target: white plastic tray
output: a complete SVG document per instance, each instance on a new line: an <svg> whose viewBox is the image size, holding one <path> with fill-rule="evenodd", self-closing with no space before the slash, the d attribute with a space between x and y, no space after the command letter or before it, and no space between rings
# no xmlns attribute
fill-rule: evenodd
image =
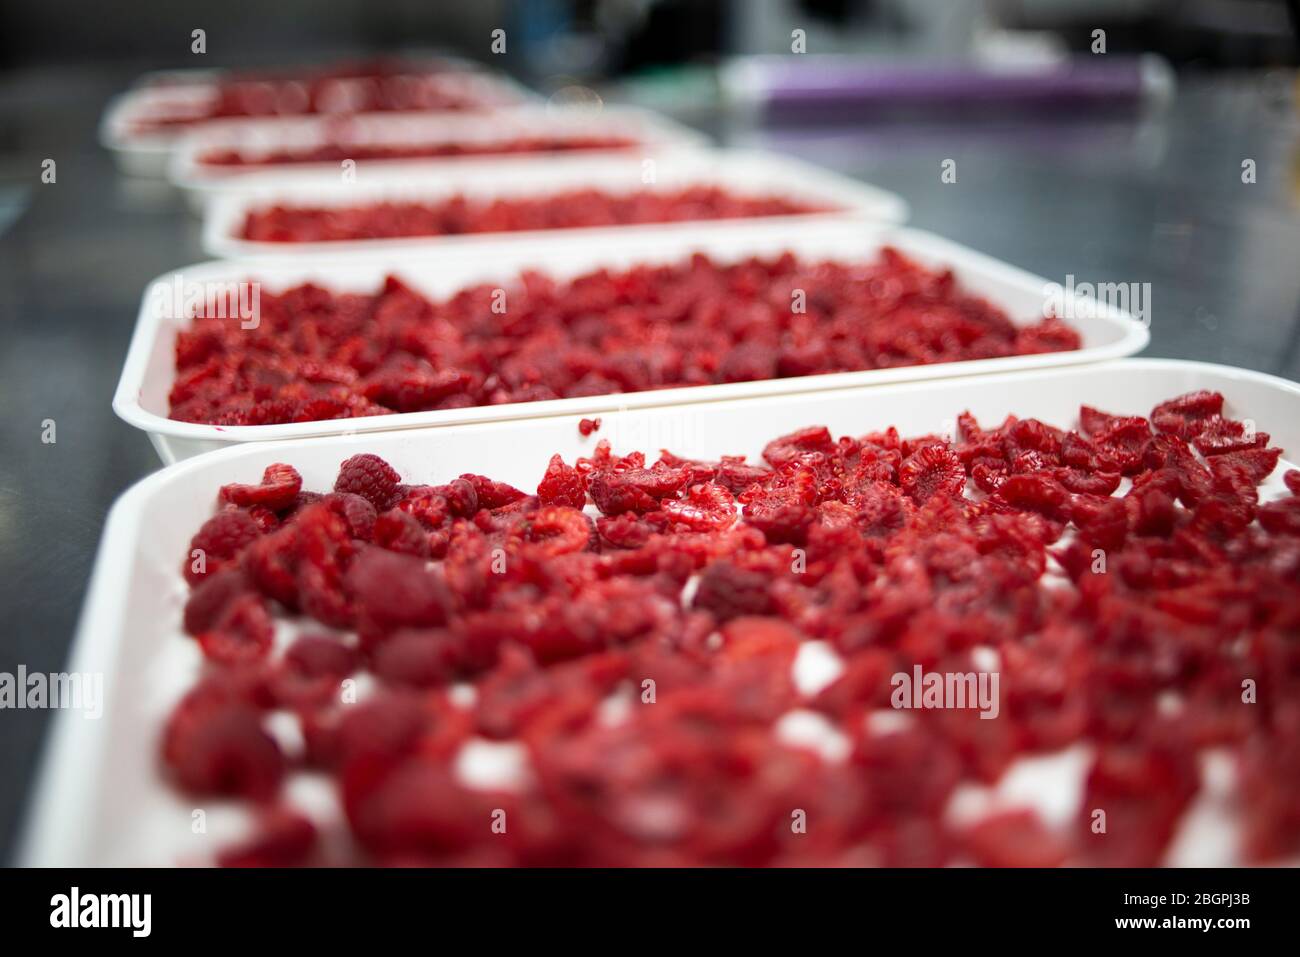
<svg viewBox="0 0 1300 957"><path fill-rule="evenodd" d="M623 136L638 140L640 147L623 150L567 151L445 157L361 160L356 163L354 180L364 182L390 181L420 174L438 174L477 169L507 178L543 159L548 165L609 153L635 157L639 167L643 157L677 149L707 146L708 137L650 111L626 106L607 106L595 111L579 107L524 106L481 114L367 114L335 120L315 117L211 123L183 138L176 146L169 174L173 183L185 192L198 209L221 191L265 184L306 183L335 184L343 181L339 162L288 164L252 168L206 166L197 160L212 149L235 148L254 153L290 146L300 148L329 142L337 136L338 124L346 121L351 141L381 144L506 141L529 136L588 135Z"/></svg>
<svg viewBox="0 0 1300 957"><path fill-rule="evenodd" d="M171 155L183 137L199 129L217 125L272 122L264 118L229 118L158 131L140 132L133 127L137 121L154 113L158 106L167 103L191 103L197 106L212 100L221 71L180 71L148 75L133 87L110 100L101 119L99 133L100 143L112 153L120 169L128 174L155 178L167 176ZM448 81L467 87L504 105L519 105L536 96L509 78L475 70L462 70L448 75ZM437 116L443 114L433 112L426 114L403 114Z"/></svg>
<svg viewBox="0 0 1300 957"><path fill-rule="evenodd" d="M431 296L442 297L468 284L491 281L507 284L525 267L534 267L563 279L601 267L623 268L638 262L673 262L699 250L724 261L790 251L807 258L850 260L874 257L882 245L891 244L925 265L953 268L962 287L1001 306L1016 323L1038 321L1046 306L1045 280L928 233L856 223L827 223L811 227L735 226L685 241L676 235L611 237L598 245L557 237L535 247L503 244L473 255L445 255L431 260L315 260L303 263L228 261L202 264L160 277L154 284L259 281L269 292L311 280L337 290L374 291L389 271ZM739 383L293 424L224 427L168 420L168 394L174 379L174 341L183 323L159 317L152 285L147 289L113 405L120 418L148 432L161 457L167 463L233 443L556 415L592 414L616 410L764 395L782 395L832 388L1094 362L1138 353L1148 342L1148 329L1125 312L1078 298L1073 323L1082 335L1083 347L1075 351Z"/></svg>
<svg viewBox="0 0 1300 957"><path fill-rule="evenodd" d="M459 235L299 243L255 242L240 237L248 212L276 205L324 207L347 207L379 202L437 202L459 194L481 201L520 196L537 197L580 188L603 189L617 194L641 190L669 192L693 186L723 187L743 195L774 196L837 208L832 211L789 216L662 223L564 230L565 234L598 245L611 236L634 231L693 237L718 227L794 225L853 220L900 224L907 220L908 205L897 195L798 160L764 152L683 150L659 158L650 172L641 162L599 157L582 158L566 165L531 164L506 178L473 169L437 176L421 175L391 181L342 183L336 176L328 183L281 182L226 192L207 206L203 234L204 250L217 257L295 257L346 254L435 253L507 243L535 243L555 237L556 231L537 230Z"/></svg>
<svg viewBox="0 0 1300 957"><path fill-rule="evenodd" d="M1056 369L607 414L600 433L583 439L572 416L520 423L494 423L241 446L188 461L145 478L121 497L110 513L73 649L70 671L104 674L104 717L95 721L71 711L57 715L23 838L21 863L54 866L135 865L202 861L247 825L234 805L205 801L208 835L191 834L191 813L196 804L164 785L156 760L159 732L167 712L196 676L201 660L194 641L181 634L180 620L187 589L177 569L191 535L212 510L221 484L255 480L269 463L286 460L300 470L309 489L330 487L342 459L363 450L383 456L410 482L444 482L465 471L481 472L531 491L553 452L571 461L608 437L617 451L671 449L681 455L716 458L721 453L759 454L767 440L808 424L825 424L836 434L858 435L895 424L906 435L949 430L956 415L968 409L982 422L995 423L1010 413L1073 427L1081 402L1116 413L1146 415L1161 400L1196 389L1216 389L1226 396L1226 414L1255 421L1285 453L1261 495L1268 500L1282 493L1281 477L1300 453L1300 385L1258 373L1201 363L1138 359ZM1067 754L1026 790L1024 776L1003 781L991 800L1031 803L1051 820L1073 819L1083 763ZM1170 864L1223 865L1233 858L1232 832L1207 807L1189 816L1170 853ZM305 776L290 782L289 796L328 828L338 823L331 792L318 780Z"/></svg>

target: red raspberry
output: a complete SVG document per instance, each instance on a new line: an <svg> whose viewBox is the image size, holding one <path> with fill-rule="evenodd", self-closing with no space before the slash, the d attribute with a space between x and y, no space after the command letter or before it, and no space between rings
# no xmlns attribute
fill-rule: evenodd
<svg viewBox="0 0 1300 957"><path fill-rule="evenodd" d="M232 601L249 591L251 587L241 569L235 566L207 576L195 586L186 602L183 617L183 628L189 634L195 636L214 627L223 612Z"/></svg>
<svg viewBox="0 0 1300 957"><path fill-rule="evenodd" d="M700 576L692 604L694 608L711 612L720 623L742 616L767 614L771 612L770 580L761 573L741 568L726 560L709 565Z"/></svg>
<svg viewBox="0 0 1300 957"><path fill-rule="evenodd" d="M585 482L576 469L565 464L557 453L551 457L545 473L537 489L537 497L543 506L557 505L579 509L583 508L586 502Z"/></svg>
<svg viewBox="0 0 1300 957"><path fill-rule="evenodd" d="M255 662L265 657L270 650L273 636L273 626L270 615L261 597L254 594L244 594L229 603L212 628L199 634L198 640L204 654L209 660L222 665L243 665Z"/></svg>
<svg viewBox="0 0 1300 957"><path fill-rule="evenodd" d="M177 705L164 732L164 757L182 789L200 795L230 795L262 800L272 795L278 787L285 768L284 758L275 742L262 727L261 716L255 708L225 691L214 690L213 685L200 685Z"/></svg>
<svg viewBox="0 0 1300 957"><path fill-rule="evenodd" d="M214 574L229 566L242 550L261 535L261 530L247 512L232 508L222 511L205 522L191 540L188 554L183 564L184 577L193 586L206 576Z"/></svg>
<svg viewBox="0 0 1300 957"><path fill-rule="evenodd" d="M363 453L351 457L342 464L334 486L334 492L355 494L363 497L379 512L386 511L396 505L403 495L399 492L400 476L387 462L375 455Z"/></svg>
<svg viewBox="0 0 1300 957"><path fill-rule="evenodd" d="M297 470L288 465L278 463L266 467L261 484L256 486L236 484L225 485L220 490L221 500L240 506L261 506L274 510L281 510L293 505L302 485L302 479Z"/></svg>
<svg viewBox="0 0 1300 957"><path fill-rule="evenodd" d="M482 476L467 473L459 477L472 487L475 493L478 508L487 509L495 509L517 502L526 497L525 493L505 483L497 482Z"/></svg>
<svg viewBox="0 0 1300 957"><path fill-rule="evenodd" d="M579 433L585 437L589 436L600 429L602 419L598 418L591 419L583 418L579 422L578 427Z"/></svg>
<svg viewBox="0 0 1300 957"><path fill-rule="evenodd" d="M323 503L345 520L352 537L364 541L370 541L373 537L377 512L369 500L359 495L348 493L332 493L322 499Z"/></svg>
<svg viewBox="0 0 1300 957"><path fill-rule="evenodd" d="M963 466L955 453L941 445L930 445L920 448L905 459L899 469L900 484L904 491L919 505L924 504L936 495L960 496L964 488L966 475Z"/></svg>
<svg viewBox="0 0 1300 957"><path fill-rule="evenodd" d="M372 624L386 631L405 626L429 626L445 624L450 599L446 586L439 575L428 568L423 560L371 546L365 549L356 558L347 574L346 584L357 605L359 614Z"/></svg>
<svg viewBox="0 0 1300 957"><path fill-rule="evenodd" d="M430 547L427 533L419 521L409 513L400 509L393 509L378 516L374 528L373 542L376 546L392 551L423 558L430 557Z"/></svg>
<svg viewBox="0 0 1300 957"><path fill-rule="evenodd" d="M261 867L288 867L305 864L316 846L317 831L310 819L292 810L278 809L260 818L252 836L237 844L223 849L217 855L217 866L228 868Z"/></svg>

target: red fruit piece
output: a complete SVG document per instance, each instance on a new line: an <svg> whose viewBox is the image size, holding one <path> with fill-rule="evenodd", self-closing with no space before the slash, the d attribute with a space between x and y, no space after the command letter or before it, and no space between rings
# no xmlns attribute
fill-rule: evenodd
<svg viewBox="0 0 1300 957"><path fill-rule="evenodd" d="M399 627L443 625L451 599L439 573L427 567L423 560L371 546L362 551L354 561L346 576L346 586L355 599L359 615L382 630L391 630Z"/></svg>
<svg viewBox="0 0 1300 957"><path fill-rule="evenodd" d="M590 520L578 509L558 506L541 508L516 524L510 533L510 541L516 545L523 544L549 557L586 550L592 542L594 527Z"/></svg>
<svg viewBox="0 0 1300 957"><path fill-rule="evenodd" d="M430 557L430 547L427 532L420 522L411 514L398 508L387 511L378 516L374 526L373 541L374 545L391 551L423 558Z"/></svg>
<svg viewBox="0 0 1300 957"><path fill-rule="evenodd" d="M418 486L409 488L397 507L402 512L414 517L424 529L432 531L441 529L446 526L451 516L451 507L446 497L434 486Z"/></svg>
<svg viewBox="0 0 1300 957"><path fill-rule="evenodd" d="M537 488L537 498L543 506L565 506L581 510L586 502L586 491L584 479L575 468L565 464L560 455L556 454L551 457L544 475Z"/></svg>
<svg viewBox="0 0 1300 957"><path fill-rule="evenodd" d="M189 634L195 636L214 627L227 606L235 599L250 590L251 586L240 568L234 567L207 576L195 586L186 602L183 615L183 628Z"/></svg>
<svg viewBox="0 0 1300 957"><path fill-rule="evenodd" d="M1157 405L1151 415L1151 422L1158 431L1174 434L1189 441L1203 429L1207 421L1221 414L1224 398L1220 393L1203 390L1180 396Z"/></svg>
<svg viewBox="0 0 1300 957"><path fill-rule="evenodd" d="M252 517L246 512L239 509L231 508L220 511L204 523L190 541L190 549L183 566L185 578L192 585L230 565L243 548L261 536L262 532Z"/></svg>
<svg viewBox="0 0 1300 957"><path fill-rule="evenodd" d="M903 461L899 469L900 487L920 506L936 495L960 496L964 488L966 474L959 458L953 451L941 445L930 445L920 448Z"/></svg>
<svg viewBox="0 0 1300 957"><path fill-rule="evenodd" d="M334 486L334 492L361 495L379 512L386 511L396 505L402 496L399 486L401 477L387 462L373 454L363 453L351 457L342 464Z"/></svg>
<svg viewBox="0 0 1300 957"><path fill-rule="evenodd" d="M278 788L286 764L279 748L263 728L259 711L241 697L237 683L208 681L197 686L181 700L171 714L163 734L163 756L181 788L196 794L234 795L256 799L268 798Z"/></svg>
<svg viewBox="0 0 1300 957"><path fill-rule="evenodd" d="M340 693L340 682L357 668L357 653L338 639L323 635L303 635L294 641L268 678L268 689L272 699L278 706L296 708L326 704Z"/></svg>
<svg viewBox="0 0 1300 957"><path fill-rule="evenodd" d="M1284 473L1283 477L1285 485L1293 496L1300 496L1300 470L1296 469L1291 469Z"/></svg>
<svg viewBox="0 0 1300 957"><path fill-rule="evenodd" d="M302 486L302 478L295 468L285 464L277 463L266 467L260 485L227 484L220 489L220 499L239 506L261 506L277 511L292 506Z"/></svg>
<svg viewBox="0 0 1300 957"><path fill-rule="evenodd" d="M601 425L601 418L592 419L584 418L579 420L578 430L584 437L589 436L599 429Z"/></svg>
<svg viewBox="0 0 1300 957"><path fill-rule="evenodd" d="M374 526L377 516L376 508L365 498L357 494L335 492L325 496L321 501L344 519L352 537L368 542L373 538Z"/></svg>
<svg viewBox="0 0 1300 957"><path fill-rule="evenodd" d="M466 473L459 477L471 485L476 495L478 509L498 509L526 498L526 493L503 482L497 482L483 476Z"/></svg>
<svg viewBox="0 0 1300 957"><path fill-rule="evenodd" d="M243 841L218 852L217 866L229 868L262 867L291 867L305 863L315 848L317 836L316 827L308 817L289 809L276 809L261 817L256 824L254 833Z"/></svg>
<svg viewBox="0 0 1300 957"><path fill-rule="evenodd" d="M675 523L681 524L697 531L720 531L731 527L738 519L735 499L724 486L710 483L692 486L684 499L670 499L662 502L662 511Z"/></svg>
<svg viewBox="0 0 1300 957"><path fill-rule="evenodd" d="M1048 831L1037 814L1029 810L1000 812L985 818L966 830L963 841L978 867L1027 867L1036 868L1057 867L1065 863L1069 850L1064 840Z"/></svg>
<svg viewBox="0 0 1300 957"><path fill-rule="evenodd" d="M229 666L250 664L264 658L270 650L274 631L270 615L262 598L250 593L236 598L228 604L212 628L199 634L198 641L206 658L216 663Z"/></svg>
<svg viewBox="0 0 1300 957"><path fill-rule="evenodd" d="M692 602L694 608L711 612L718 622L725 622L741 616L769 614L772 609L772 601L769 590L770 579L762 573L741 568L726 560L711 565L701 574Z"/></svg>

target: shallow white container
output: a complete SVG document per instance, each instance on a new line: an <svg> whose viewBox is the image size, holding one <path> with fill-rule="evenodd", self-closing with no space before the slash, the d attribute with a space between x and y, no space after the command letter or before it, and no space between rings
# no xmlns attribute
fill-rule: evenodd
<svg viewBox="0 0 1300 957"><path fill-rule="evenodd" d="M393 145L410 143L497 142L532 136L589 135L622 136L638 140L638 146L621 150L579 150L493 155L357 160L352 178L357 182L389 182L420 174L437 175L477 169L507 179L540 162L555 164L610 154L633 158L639 169L644 159L671 150L707 146L708 137L651 111L628 106L606 106L596 110L579 107L524 106L482 114L369 114L333 119L314 117L212 123L184 137L176 146L168 175L198 209L225 190L262 184L311 183L330 185L344 182L341 162L283 164L264 167L224 167L203 165L198 159L212 150L234 148L257 154L289 146L300 148L335 141L341 123L346 125L350 142Z"/></svg>
<svg viewBox="0 0 1300 957"><path fill-rule="evenodd" d="M98 721L69 710L57 715L36 789L19 859L23 864L68 866L131 865L203 861L217 845L244 832L243 814L229 803L204 801L209 834L193 835L190 816L197 804L166 786L155 759L164 716L197 675L201 660L195 642L181 633L180 621L187 589L178 569L191 536L215 506L218 487L227 482L255 482L269 463L287 461L301 472L307 489L330 488L342 460L363 450L386 458L407 482L442 482L472 470L532 491L556 451L570 462L607 437L617 452L666 448L692 458L744 453L756 460L767 440L807 425L825 424L837 435L860 435L895 424L906 435L950 430L957 415L967 409L988 426L1011 414L1036 417L1060 427L1075 427L1081 402L1115 413L1147 415L1161 401L1198 388L1225 394L1225 415L1253 419L1285 456L1261 493L1264 500L1286 493L1280 477L1300 459L1300 384L1245 370L1187 361L1138 359L1064 368L610 413L595 436L581 437L575 415L521 423L489 423L287 442L252 443L186 461L137 482L110 511L68 670L104 674L104 714ZM1232 831L1208 809L1177 838L1169 863L1219 865L1232 861ZM997 800L1026 801L1068 819L1079 766L1067 756L1026 793L1023 778ZM301 780L289 790L328 830L338 815L320 781Z"/></svg>
<svg viewBox="0 0 1300 957"><path fill-rule="evenodd" d="M227 125L274 122L263 117L231 118L208 121L168 130L141 132L134 128L135 122L154 114L159 107L168 104L187 104L195 108L207 103L216 95L216 84L223 71L197 70L166 72L148 75L130 89L110 99L100 122L99 137L102 146L111 152L119 168L126 174L158 178L166 176L172 155L181 139L192 132L218 124ZM446 82L462 86L502 106L516 106L536 98L533 94L507 77L474 70L463 69L445 76ZM440 116L437 112L422 115Z"/></svg>
<svg viewBox="0 0 1300 957"><path fill-rule="evenodd" d="M538 246L497 245L474 254L445 255L429 260L317 259L302 263L225 261L201 264L159 277L146 291L113 405L120 418L146 431L167 464L227 444L556 415L596 414L608 411L766 395L785 395L832 388L1094 362L1138 353L1150 337L1144 325L1121 310L1077 296L1072 301L1084 347L1074 351L769 380L315 422L256 426L219 426L178 422L168 418L168 394L174 379L174 344L177 331L186 323L160 316L154 291L160 284L255 281L272 291L311 280L336 290L373 291L390 272L426 294L440 298L471 284L490 281L506 284L524 268L536 268L562 279L603 267L624 268L639 262L675 262L698 250L723 261L791 251L807 259L861 260L874 257L883 245L892 245L924 265L952 268L962 288L998 304L1019 325L1039 320L1047 307L1046 280L931 234L910 229L846 222L804 226L731 226L689 240L665 235L614 236L597 244L557 236Z"/></svg>
<svg viewBox="0 0 1300 957"><path fill-rule="evenodd" d="M391 181L342 183L334 176L329 183L279 182L226 191L207 205L202 239L205 251L217 257L297 257L342 254L434 254L463 249L467 251L505 243L536 244L563 235L599 245L610 237L637 232L691 238L718 227L799 225L855 220L900 224L906 221L909 207L900 196L805 162L766 152L683 150L662 156L648 169L642 161L592 156L561 165L529 164L508 178L472 169L435 176L424 174ZM239 236L249 212L274 206L350 207L382 202L438 202L459 195L481 202L513 197L538 197L578 189L602 189L618 195L638 191L671 192L694 186L722 187L741 195L781 198L837 208L823 212L739 219L686 221L583 228L294 243L250 241Z"/></svg>

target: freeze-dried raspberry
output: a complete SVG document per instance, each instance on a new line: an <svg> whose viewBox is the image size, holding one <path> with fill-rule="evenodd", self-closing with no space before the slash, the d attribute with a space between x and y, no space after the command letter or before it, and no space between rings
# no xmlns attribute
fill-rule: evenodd
<svg viewBox="0 0 1300 957"><path fill-rule="evenodd" d="M576 508L554 506L541 508L514 526L510 533L510 541L549 556L555 556L584 550L593 544L594 526L590 519Z"/></svg>
<svg viewBox="0 0 1300 957"><path fill-rule="evenodd" d="M416 486L408 489L397 507L402 512L414 517L425 530L437 530L443 528L448 522L451 516L450 506L445 496L432 486Z"/></svg>
<svg viewBox="0 0 1300 957"><path fill-rule="evenodd" d="M334 486L334 492L362 495L379 513L392 508L402 497L399 490L400 476L387 462L375 455L364 453L350 457L342 464Z"/></svg>
<svg viewBox="0 0 1300 957"><path fill-rule="evenodd" d="M243 554L243 568L249 580L263 594L278 601L287 608L296 608L298 604L298 592L297 571L301 556L300 537L296 525L289 525L256 540Z"/></svg>
<svg viewBox="0 0 1300 957"><path fill-rule="evenodd" d="M466 473L459 477L472 487L476 496L478 509L495 509L512 504L526 497L526 493L505 483L494 481L483 476Z"/></svg>
<svg viewBox="0 0 1300 957"><path fill-rule="evenodd" d="M231 508L223 510L205 522L191 540L183 568L186 580L192 585L230 565L243 549L262 534L254 520L245 511Z"/></svg>
<svg viewBox="0 0 1300 957"><path fill-rule="evenodd" d="M280 707L299 708L322 705L340 696L341 681L357 668L357 653L337 638L321 635L304 635L295 640L272 670L267 681L267 690L273 702Z"/></svg>
<svg viewBox="0 0 1300 957"><path fill-rule="evenodd" d="M903 461L899 469L899 477L902 488L917 504L924 504L936 495L960 496L964 487L966 475L963 466L955 453L941 445L930 445L920 448Z"/></svg>
<svg viewBox="0 0 1300 957"><path fill-rule="evenodd" d="M1224 398L1221 394L1204 390L1183 395L1157 405L1151 415L1151 422L1158 431L1173 434L1188 440L1199 434L1210 419L1218 417L1222 410Z"/></svg>
<svg viewBox="0 0 1300 957"><path fill-rule="evenodd" d="M276 809L258 819L253 834L239 843L222 849L217 856L217 866L229 868L262 867L290 867L305 864L316 846L317 834L316 827L308 817L290 809Z"/></svg>
<svg viewBox="0 0 1300 957"><path fill-rule="evenodd" d="M761 573L740 568L729 562L721 561L711 565L701 574L693 600L693 607L711 612L720 623L740 616L769 614L772 607L769 579Z"/></svg>
<svg viewBox="0 0 1300 957"><path fill-rule="evenodd" d="M377 511L368 499L356 494L335 492L321 499L328 507L344 518L352 537L369 542L373 537Z"/></svg>
<svg viewBox="0 0 1300 957"><path fill-rule="evenodd" d="M474 484L463 478L457 478L442 486L433 486L433 491L443 496L447 503L452 515L459 517L472 517L480 508L477 491Z"/></svg>
<svg viewBox="0 0 1300 957"><path fill-rule="evenodd" d="M262 727L260 713L251 705L218 685L199 685L177 704L164 731L164 758L181 789L200 795L228 795L259 799L268 798L278 787L285 769L284 757L275 742Z"/></svg>
<svg viewBox="0 0 1300 957"><path fill-rule="evenodd" d="M603 514L612 515L628 512L647 512L657 510L661 499L676 495L687 480L686 469L656 468L632 468L622 471L612 471L595 474L588 479L588 491L593 501Z"/></svg>
<svg viewBox="0 0 1300 957"><path fill-rule="evenodd" d="M662 510L672 522L681 524L698 531L720 531L733 525L738 518L735 499L724 486L712 484L692 485L684 499L669 499L662 502Z"/></svg>
<svg viewBox="0 0 1300 957"><path fill-rule="evenodd" d="M233 567L208 575L195 586L186 602L183 618L183 627L188 634L195 636L214 627L226 607L236 598L249 591L251 587L240 567Z"/></svg>
<svg viewBox="0 0 1300 957"><path fill-rule="evenodd" d="M1063 839L1048 830L1035 812L1025 810L996 813L984 818L964 832L963 842L979 867L1057 867L1065 863L1070 849Z"/></svg>
<svg viewBox="0 0 1300 957"><path fill-rule="evenodd" d="M219 494L222 500L240 506L261 506L274 510L280 510L293 505L302 485L302 478L295 468L286 464L278 463L266 467L260 485L229 484L222 487Z"/></svg>
<svg viewBox="0 0 1300 957"><path fill-rule="evenodd" d="M585 437L591 435L601 427L601 418L595 418L593 419L583 418L579 422L578 427L579 433Z"/></svg>
<svg viewBox="0 0 1300 957"><path fill-rule="evenodd" d="M197 636L204 654L209 660L222 665L243 665L257 661L266 656L270 649L273 635L273 625L268 611L262 598L254 594L244 594L229 602L213 626Z"/></svg>
<svg viewBox="0 0 1300 957"><path fill-rule="evenodd" d="M366 620L384 630L407 626L430 626L444 624L450 602L446 587L439 574L428 568L423 560L371 546L365 549L357 556L347 574L346 584L356 603L359 612Z"/></svg>
<svg viewBox="0 0 1300 957"><path fill-rule="evenodd" d="M427 533L418 520L409 513L399 507L379 515L374 526L373 543L378 547L421 558L427 558L431 555Z"/></svg>
<svg viewBox="0 0 1300 957"><path fill-rule="evenodd" d="M1283 479L1286 486L1293 496L1300 496L1300 470L1296 469L1291 469L1284 473Z"/></svg>
<svg viewBox="0 0 1300 957"><path fill-rule="evenodd" d="M543 506L557 505L580 509L586 504L586 492L585 483L576 469L565 464L562 458L557 454L551 457L544 475L537 488L537 497Z"/></svg>

